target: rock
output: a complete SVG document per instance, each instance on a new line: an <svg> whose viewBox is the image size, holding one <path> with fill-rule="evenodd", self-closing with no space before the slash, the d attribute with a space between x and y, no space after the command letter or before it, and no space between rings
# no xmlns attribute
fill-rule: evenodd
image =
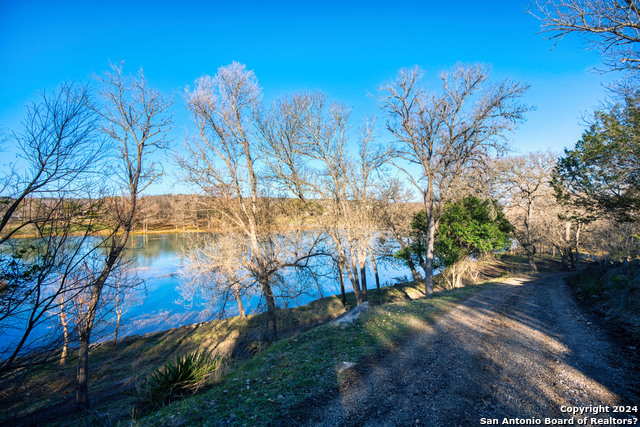
<svg viewBox="0 0 640 427"><path fill-rule="evenodd" d="M342 362L338 365L336 366L336 370L338 373L342 373L342 372L355 366L355 363L351 362L343 361L345 362Z"/></svg>
<svg viewBox="0 0 640 427"><path fill-rule="evenodd" d="M334 326L341 326L343 327L353 323L360 316L362 312L369 310L371 308L368 301L359 305L338 317L330 322L329 325Z"/></svg>

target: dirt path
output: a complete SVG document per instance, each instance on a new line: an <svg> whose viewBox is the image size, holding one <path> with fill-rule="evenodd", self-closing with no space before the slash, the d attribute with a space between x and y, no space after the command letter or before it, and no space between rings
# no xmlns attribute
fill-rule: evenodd
<svg viewBox="0 0 640 427"><path fill-rule="evenodd" d="M439 319L432 327L370 366L361 367L344 387L324 404L306 410L299 423L311 425L364 425L368 426L389 425L472 426L490 423L496 418L501 426L504 418L540 419L540 425L545 425L545 418L568 419L572 416L561 411L562 405L582 407L593 405L640 405L640 368L630 361L632 353L638 350L613 343L576 305L562 274L549 274L527 279L513 279L508 283L482 291ZM609 414L586 413L578 417L609 418ZM620 414L612 414L619 418L626 418Z"/></svg>

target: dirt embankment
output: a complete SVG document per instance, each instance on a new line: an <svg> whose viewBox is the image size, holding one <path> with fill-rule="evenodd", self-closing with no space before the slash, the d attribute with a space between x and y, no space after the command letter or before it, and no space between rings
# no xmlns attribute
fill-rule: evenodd
<svg viewBox="0 0 640 427"><path fill-rule="evenodd" d="M635 346L613 341L577 306L565 281L566 274L554 273L530 278L512 279L506 284L493 287L479 293L450 312L409 342L370 365L357 367L334 395L294 415L298 423L310 425L395 425L470 426L495 423L501 425L504 419L540 419L543 426L546 418L570 421L571 415L563 410L563 406L578 407L640 405L640 367ZM629 414L594 414L595 410L575 417L574 422L581 418L626 418Z"/></svg>

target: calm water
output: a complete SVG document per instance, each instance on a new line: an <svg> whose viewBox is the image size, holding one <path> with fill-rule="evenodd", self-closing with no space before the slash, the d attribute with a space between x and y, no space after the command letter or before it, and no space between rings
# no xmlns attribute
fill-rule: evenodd
<svg viewBox="0 0 640 427"><path fill-rule="evenodd" d="M147 294L139 304L130 308L125 315L128 326L127 334L139 334L158 331L189 324L210 320L216 317L216 313L204 308L205 301L198 300L189 308L180 303L180 277L177 272L183 262L181 251L185 243L185 236L180 234L155 234L144 236L134 236L132 243L132 252L139 277L145 280ZM393 265L378 265L381 285L393 284L396 278L408 277L410 272L395 264ZM339 294L339 283L334 279L327 279L321 283L322 296ZM319 293L317 289L303 295L290 303L289 307L303 305L319 297ZM249 299L243 299L246 313L262 310L259 296ZM375 288L375 278L371 267L367 273L368 288ZM349 280L345 277L345 286L348 292L352 290ZM230 311L234 312L235 304Z"/></svg>
<svg viewBox="0 0 640 427"><path fill-rule="evenodd" d="M189 308L180 302L181 298L179 269L185 266L181 251L186 244L187 236L179 234L155 234L144 236L133 236L128 251L134 262L133 266L139 278L144 279L144 285L135 299L126 304L119 336L156 332L176 327L210 320L219 317L219 312L215 307L207 309L205 300L196 298ZM339 283L336 278L326 277L312 290L291 301L286 301L287 306L301 306L319 297L339 294ZM396 278L409 277L409 271L394 263L393 265L379 265L381 285L385 286L395 282ZM20 329L6 331L0 335L0 358L20 337ZM264 303L258 295L242 298L246 314L263 311ZM60 331L58 323L41 325L30 334L30 341L42 339L53 331ZM103 324L97 327L93 336L98 341L113 338L113 324ZM369 267L367 281L370 289L376 287L372 268ZM237 306L234 300L232 305L227 307L227 314L237 314ZM352 290L349 280L345 276L345 284L347 292ZM278 305L285 306L281 300ZM55 315L52 320L57 321Z"/></svg>

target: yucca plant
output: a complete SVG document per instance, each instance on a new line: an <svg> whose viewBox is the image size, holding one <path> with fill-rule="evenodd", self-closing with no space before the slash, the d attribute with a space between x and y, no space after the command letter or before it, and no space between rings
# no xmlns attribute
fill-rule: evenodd
<svg viewBox="0 0 640 427"><path fill-rule="evenodd" d="M141 406L160 407L186 396L197 392L214 373L220 364L220 358L204 351L195 351L182 356L177 356L175 362L170 362L154 370L138 382L136 389L136 394Z"/></svg>

